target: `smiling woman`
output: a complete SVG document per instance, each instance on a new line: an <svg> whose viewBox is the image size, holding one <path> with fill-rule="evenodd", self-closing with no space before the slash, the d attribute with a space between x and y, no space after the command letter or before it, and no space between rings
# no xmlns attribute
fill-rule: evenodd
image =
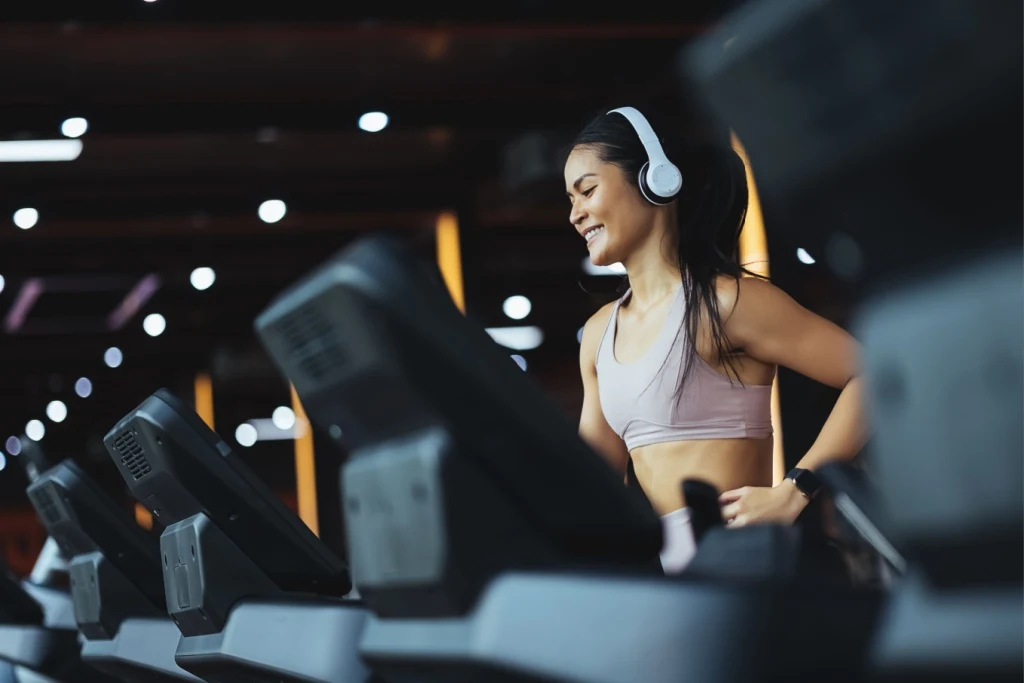
<svg viewBox="0 0 1024 683"><path fill-rule="evenodd" d="M665 144L638 110L623 108L598 117L578 136L565 165L566 192L571 204L570 221L587 244L591 262L598 266L623 263L630 288L620 300L604 307L584 326L579 357L585 392L579 433L631 483L638 483L663 517L666 537L661 560L667 573L683 570L695 550L680 482L700 478L722 493L723 514L732 527L758 522L793 522L815 491L812 469L830 459L854 457L866 439L856 372L856 344L842 329L800 307L791 298L738 264L738 244L749 199L744 163L728 145ZM782 484L772 488L773 433L770 410L772 380L779 364L845 391L816 443Z"/></svg>

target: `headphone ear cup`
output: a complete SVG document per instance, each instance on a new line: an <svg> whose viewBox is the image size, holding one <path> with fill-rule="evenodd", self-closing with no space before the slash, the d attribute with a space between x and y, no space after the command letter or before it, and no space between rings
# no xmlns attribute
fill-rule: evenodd
<svg viewBox="0 0 1024 683"><path fill-rule="evenodd" d="M678 192L668 197L662 197L656 194L651 188L647 180L649 164L649 161L644 163L639 173L638 180L639 189L646 200L652 204L661 206L666 205L672 202L678 194Z"/></svg>

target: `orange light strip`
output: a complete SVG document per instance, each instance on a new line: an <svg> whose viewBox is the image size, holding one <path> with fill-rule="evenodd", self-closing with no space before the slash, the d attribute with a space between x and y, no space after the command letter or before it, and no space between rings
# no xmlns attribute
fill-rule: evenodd
<svg viewBox="0 0 1024 683"><path fill-rule="evenodd" d="M457 216L451 212L443 212L438 217L436 224L436 234L437 256L438 265L452 299L459 310L465 313L465 301L459 237L459 229Z"/></svg>
<svg viewBox="0 0 1024 683"><path fill-rule="evenodd" d="M151 512L139 503L136 503L134 508L135 520L140 527L148 531L152 529L153 524L153 520Z"/></svg>
<svg viewBox="0 0 1024 683"><path fill-rule="evenodd" d="M314 449L312 431L305 411L293 386L290 387L292 408L295 415L295 429L300 435L295 438L296 489L298 513L303 522L319 537L319 530Z"/></svg>
<svg viewBox="0 0 1024 683"><path fill-rule="evenodd" d="M750 162L745 150L738 138L732 133L732 146L745 164L749 198L745 222L739 241L739 262L752 272L767 278L770 276L767 240L760 201ZM786 474L783 441L781 410L777 373L772 385L771 406L771 418L774 435L773 458L773 483L780 484Z"/></svg>
<svg viewBox="0 0 1024 683"><path fill-rule="evenodd" d="M194 400L196 412L212 431L214 428L214 409L212 383L211 379L208 373L203 372L196 375L194 382Z"/></svg>

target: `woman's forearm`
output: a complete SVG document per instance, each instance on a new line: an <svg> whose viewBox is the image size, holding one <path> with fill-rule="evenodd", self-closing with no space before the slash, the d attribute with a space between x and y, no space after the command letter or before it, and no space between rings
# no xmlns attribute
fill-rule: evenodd
<svg viewBox="0 0 1024 683"><path fill-rule="evenodd" d="M850 460L856 456L865 444L869 433L864 405L864 387L861 379L855 378L846 384L831 413L814 444L797 464L798 468L813 470L829 462ZM809 500L790 478L773 487L747 487L723 493L720 497L722 513L730 527L738 527L757 522L771 522L792 523L807 505Z"/></svg>
<svg viewBox="0 0 1024 683"><path fill-rule="evenodd" d="M869 435L864 397L864 387L862 378L854 377L843 389L829 417L812 446L797 464L799 468L813 470L828 462L852 460L865 445Z"/></svg>

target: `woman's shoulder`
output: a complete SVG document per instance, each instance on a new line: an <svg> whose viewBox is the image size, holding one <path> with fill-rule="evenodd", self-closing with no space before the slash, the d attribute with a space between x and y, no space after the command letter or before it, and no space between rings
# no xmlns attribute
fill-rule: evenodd
<svg viewBox="0 0 1024 683"><path fill-rule="evenodd" d="M725 324L736 315L743 317L769 315L788 297L785 293L766 278L755 276L742 276L737 279L728 275L719 275L716 280L716 294L721 319Z"/></svg>
<svg viewBox="0 0 1024 683"><path fill-rule="evenodd" d="M589 337L594 337L595 335L599 338L603 333L609 321L617 302L613 301L604 305L588 319L583 328L583 339L585 340Z"/></svg>
<svg viewBox="0 0 1024 683"><path fill-rule="evenodd" d="M612 301L604 305L588 319L583 328L580 340L582 355L593 358L596 354L597 348L610 320L610 317L615 307L616 302Z"/></svg>

